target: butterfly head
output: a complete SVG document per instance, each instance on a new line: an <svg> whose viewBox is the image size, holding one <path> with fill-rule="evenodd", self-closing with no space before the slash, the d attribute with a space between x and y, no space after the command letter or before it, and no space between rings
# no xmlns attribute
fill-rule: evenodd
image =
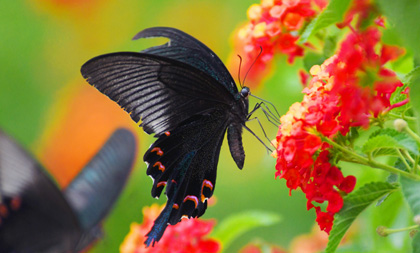
<svg viewBox="0 0 420 253"><path fill-rule="evenodd" d="M247 87L243 87L240 92L242 98L246 98L248 97L250 93L250 89Z"/></svg>

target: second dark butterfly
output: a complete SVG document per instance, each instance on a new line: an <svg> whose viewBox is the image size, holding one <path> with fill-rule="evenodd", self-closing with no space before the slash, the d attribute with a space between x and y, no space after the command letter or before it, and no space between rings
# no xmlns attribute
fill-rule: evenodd
<svg viewBox="0 0 420 253"><path fill-rule="evenodd" d="M111 209L121 192L129 176L136 152L136 141L134 135L126 129L117 129L100 150L69 185L65 190L61 191L38 162L12 139L0 130L0 253L19 252L81 252L101 235L101 222Z"/></svg>
<svg viewBox="0 0 420 253"><path fill-rule="evenodd" d="M164 37L170 39L168 43L147 49L139 53L133 52L121 52L102 55L91 59L82 66L81 72L88 82L121 106L148 134L154 134L157 139L144 155L144 161L148 164L147 173L154 181L151 193L153 197L159 197L165 187L168 200L164 209L155 221L146 241L146 245L152 245L161 238L168 224L176 224L184 217L198 217L204 214L207 207L207 200L214 193L219 154L226 130L231 154L238 167L242 169L245 157L242 142L242 130L248 118L248 100L249 90L246 86L239 92L232 77L220 59L208 47L188 34L174 28L156 27L143 30L133 38Z"/></svg>

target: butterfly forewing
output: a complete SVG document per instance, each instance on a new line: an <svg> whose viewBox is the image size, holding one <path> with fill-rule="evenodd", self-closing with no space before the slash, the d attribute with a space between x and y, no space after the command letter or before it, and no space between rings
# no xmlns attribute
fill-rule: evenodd
<svg viewBox="0 0 420 253"><path fill-rule="evenodd" d="M170 39L170 42L160 46L152 47L142 51L144 53L166 57L185 63L198 69L208 74L209 75L225 87L231 94L236 95L238 91L235 83L225 66L216 54L205 45L193 37L179 30L168 27L152 27L139 32L133 39L156 37L164 37Z"/></svg>
<svg viewBox="0 0 420 253"><path fill-rule="evenodd" d="M141 125L146 132L160 134L173 129L178 125L193 115L208 113L213 108L223 105L229 109L232 96L227 90L204 72L196 71L186 64L157 56L138 53L114 53L94 58L82 66L81 72L88 82L116 102L127 111L135 122L141 121Z"/></svg>

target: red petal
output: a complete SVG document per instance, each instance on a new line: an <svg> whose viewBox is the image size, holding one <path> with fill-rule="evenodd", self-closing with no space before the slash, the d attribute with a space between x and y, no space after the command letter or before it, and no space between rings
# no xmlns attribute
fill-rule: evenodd
<svg viewBox="0 0 420 253"><path fill-rule="evenodd" d="M341 190L347 193L350 193L354 189L356 182L356 178L354 176L350 175L350 176L345 177L342 182L338 187Z"/></svg>
<svg viewBox="0 0 420 253"><path fill-rule="evenodd" d="M396 59L401 56L405 53L405 50L402 48L396 46L384 45L382 46L380 60L382 65L389 61L395 60Z"/></svg>

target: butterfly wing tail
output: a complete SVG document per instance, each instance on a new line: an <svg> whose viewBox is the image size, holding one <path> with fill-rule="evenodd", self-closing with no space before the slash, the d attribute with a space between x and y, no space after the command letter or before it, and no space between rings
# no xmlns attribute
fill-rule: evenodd
<svg viewBox="0 0 420 253"><path fill-rule="evenodd" d="M176 198L178 195L178 193L182 187L187 171L197 151L191 151L184 156L181 161L175 169L175 173L171 180L168 180L167 188L167 192L168 200L166 205L164 209L155 221L153 226L147 235L148 239L144 242L148 246L152 245L153 246L155 242L159 241L163 235L165 230L168 225Z"/></svg>
<svg viewBox="0 0 420 253"><path fill-rule="evenodd" d="M167 204L164 209L155 221L153 226L151 230L148 232L146 241L145 242L146 246L149 247L150 245L154 246L154 243L159 241L163 235L168 225L169 225L168 221L169 221L170 214L172 211L173 207Z"/></svg>

